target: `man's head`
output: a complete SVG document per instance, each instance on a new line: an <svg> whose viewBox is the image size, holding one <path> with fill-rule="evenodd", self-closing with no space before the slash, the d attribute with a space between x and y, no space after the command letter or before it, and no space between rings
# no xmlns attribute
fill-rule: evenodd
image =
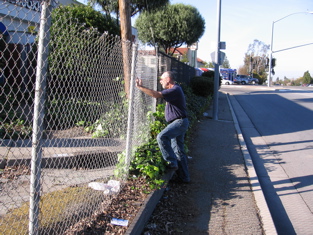
<svg viewBox="0 0 313 235"><path fill-rule="evenodd" d="M173 72L169 71L167 71L163 73L160 79L160 82L163 88L164 89L168 89L174 86L175 82L175 80Z"/></svg>

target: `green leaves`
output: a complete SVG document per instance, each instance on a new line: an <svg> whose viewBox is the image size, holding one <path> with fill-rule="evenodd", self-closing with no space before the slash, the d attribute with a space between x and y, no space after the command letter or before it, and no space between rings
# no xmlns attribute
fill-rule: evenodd
<svg viewBox="0 0 313 235"><path fill-rule="evenodd" d="M159 104L157 107L156 112L153 113L153 116L155 120L150 126L150 131L151 137L152 139L156 139L157 134L166 127L167 124L164 117L165 116L164 112L165 108L165 105L163 104Z"/></svg>
<svg viewBox="0 0 313 235"><path fill-rule="evenodd" d="M140 175L146 178L151 185L155 186L159 185L160 182L164 182L160 179L164 173L166 168L165 167L165 162L163 159L156 140L155 139L151 139L148 143L143 145L136 150L134 158L131 163L130 168L130 174L133 174Z"/></svg>
<svg viewBox="0 0 313 235"><path fill-rule="evenodd" d="M24 120L17 118L19 119L14 120L9 123L3 123L0 128L0 134L1 138L8 139L30 138L31 138L32 132L32 127L28 125L26 125Z"/></svg>
<svg viewBox="0 0 313 235"><path fill-rule="evenodd" d="M140 12L145 11L153 11L153 10L161 7L169 2L169 0L148 0L150 1L144 0L131 0L130 2L131 16L133 16ZM116 0L89 0L87 1L94 5L97 4L101 6L103 10L107 13L114 13L119 16L119 12L118 1Z"/></svg>
<svg viewBox="0 0 313 235"><path fill-rule="evenodd" d="M64 6L60 6L53 11L52 23L56 23L59 22L60 17L65 17L70 18L77 19L78 23L83 25L87 28L96 28L101 34L107 31L111 34L118 35L120 34L119 26L116 21L112 19L110 15L105 15L95 10L91 6L87 6L82 4L76 4L74 5ZM57 24L60 26L60 23Z"/></svg>
<svg viewBox="0 0 313 235"><path fill-rule="evenodd" d="M163 184L164 181L160 179L163 175L166 169L165 164L166 162L164 161L161 153L156 139L156 135L166 126L164 119L164 104L158 105L155 113L148 112L147 116L156 120L150 125L150 132L153 133L147 143L140 146L134 151L134 156L130 164L129 170L129 174L139 176L145 177L150 185L151 188L156 188ZM125 153L119 154L119 162L117 166L117 170L115 172L115 176L121 176L125 171Z"/></svg>
<svg viewBox="0 0 313 235"><path fill-rule="evenodd" d="M313 79L310 74L309 71L306 71L303 76L303 83L306 84L311 84L313 81Z"/></svg>
<svg viewBox="0 0 313 235"><path fill-rule="evenodd" d="M190 45L196 42L200 39L204 32L205 26L205 22L203 18L200 14L197 9L192 6L188 5L180 4L176 4L172 5L169 5L156 11L150 12L144 12L140 15L136 21L135 26L138 31L138 35L139 39L145 43L151 46L160 45L167 53L171 47L177 48L184 44Z"/></svg>

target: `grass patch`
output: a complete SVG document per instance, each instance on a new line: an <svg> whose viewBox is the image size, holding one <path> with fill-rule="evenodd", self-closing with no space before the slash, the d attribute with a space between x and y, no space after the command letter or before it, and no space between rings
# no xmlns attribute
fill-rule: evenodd
<svg viewBox="0 0 313 235"><path fill-rule="evenodd" d="M103 192L97 191L84 187L72 187L46 194L41 197L39 219L40 223L39 228L40 234L46 234L50 231L56 231L73 224L83 217L87 216L91 213L93 213L97 205L103 201ZM25 202L21 207L11 210L4 216L0 220L0 234L28 234L29 214L29 202Z"/></svg>

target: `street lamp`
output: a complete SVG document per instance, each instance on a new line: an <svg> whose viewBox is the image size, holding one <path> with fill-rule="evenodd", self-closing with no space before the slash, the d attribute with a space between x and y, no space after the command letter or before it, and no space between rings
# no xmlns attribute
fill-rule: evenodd
<svg viewBox="0 0 313 235"><path fill-rule="evenodd" d="M284 19L292 15L299 14L313 14L312 10L311 12L298 12L292 13L277 20L272 22L271 42L270 46L270 50L269 67L268 83L268 87L270 87L271 82L272 64L272 55L273 53L285 50L292 49L294 48L308 45L313 44L313 43L310 43L302 45L296 46L289 48L284 49L277 51L273 51L273 41L274 29L274 25L275 23Z"/></svg>

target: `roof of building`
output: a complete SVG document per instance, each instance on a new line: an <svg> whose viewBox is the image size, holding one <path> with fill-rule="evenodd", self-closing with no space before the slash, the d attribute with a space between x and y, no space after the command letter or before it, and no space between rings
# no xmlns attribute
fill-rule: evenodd
<svg viewBox="0 0 313 235"><path fill-rule="evenodd" d="M197 58L197 62L201 63L205 63L205 61L201 60L203 59Z"/></svg>
<svg viewBox="0 0 313 235"><path fill-rule="evenodd" d="M172 49L171 47L170 52L172 53L174 51L173 55L174 54L178 54L182 55L187 54L187 53L189 49L190 48L177 48L176 47L175 52L173 47Z"/></svg>

